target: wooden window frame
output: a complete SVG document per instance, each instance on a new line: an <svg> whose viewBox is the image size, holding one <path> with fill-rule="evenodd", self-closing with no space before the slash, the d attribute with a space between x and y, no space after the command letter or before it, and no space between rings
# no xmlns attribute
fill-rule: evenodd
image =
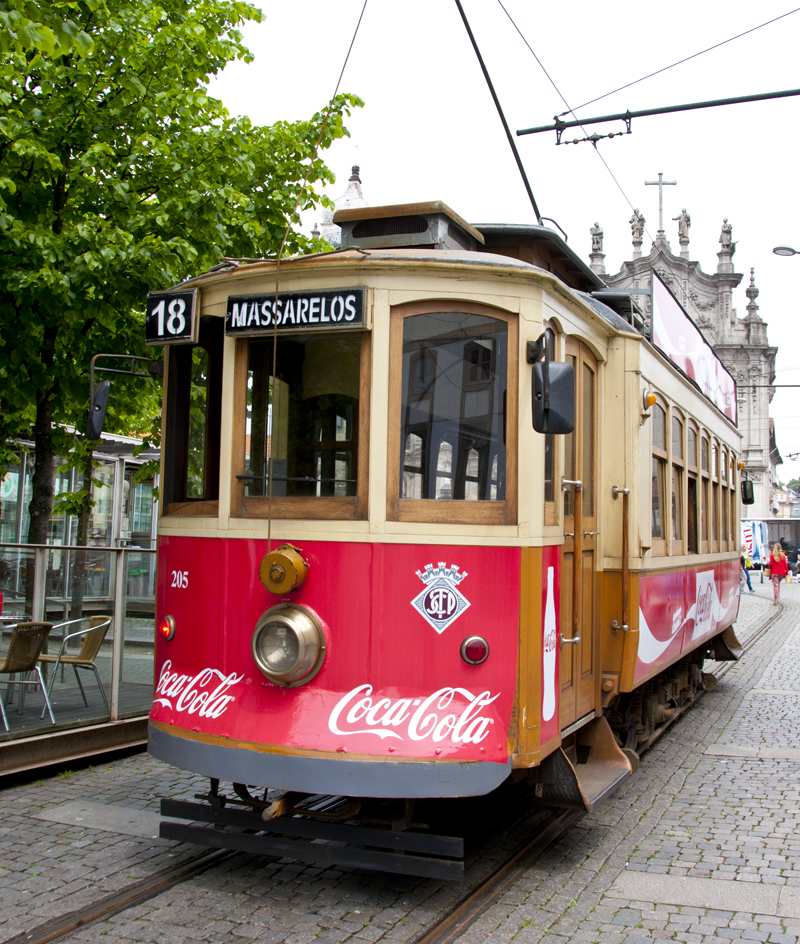
<svg viewBox="0 0 800 944"><path fill-rule="evenodd" d="M519 360L519 323L516 315L494 307L469 301L432 301L402 303L392 307L390 315L389 382L389 399L387 453L387 489L386 516L388 521L428 523L484 525L513 525L517 523L517 463ZM402 412L402 371L403 325L407 317L438 312L455 312L490 317L507 323L506 443L506 487L504 501L436 499L400 499L400 463Z"/></svg>
<svg viewBox="0 0 800 944"><path fill-rule="evenodd" d="M671 471L669 454L671 439L671 430L670 413L667 405L660 397L654 406L658 406L664 414L664 449L657 447L653 444L655 423L651 424L651 444L649 470L650 494L651 556L667 557L668 537L671 526L671 488L667 473ZM663 493L661 497L662 505L661 509L662 537L655 536L652 532L653 518L652 495L652 472L654 458L662 462L663 478Z"/></svg>
<svg viewBox="0 0 800 944"><path fill-rule="evenodd" d="M710 467L711 461L711 440L707 433L700 431L699 436L700 440L699 467L700 495L700 529L701 533L700 548L700 554L710 554L711 546L712 512ZM702 454L703 442L707 447L708 467L703 469L703 459ZM705 519L705 528L702 527Z"/></svg>
<svg viewBox="0 0 800 944"><path fill-rule="evenodd" d="M368 516L369 482L369 448L372 334L370 330L361 330L359 408L356 495L344 497L330 496L272 496L272 519L341 520L366 520ZM244 475L245 464L246 406L249 338L239 338L236 342L234 377L232 460L231 481L231 507L230 514L232 518L267 518L270 513L270 498L261 496L245 496L245 482L236 476Z"/></svg>
<svg viewBox="0 0 800 944"><path fill-rule="evenodd" d="M222 428L224 322L220 317L201 316L198 344L188 345L169 345L165 353L166 369L166 409L165 440L169 451L165 456L161 492L162 516L188 516L219 517L220 459ZM208 354L208 392L206 402L206 413L204 452L204 470L205 496L201 498L188 498L186 494L189 450L192 356L196 347L202 347Z"/></svg>
<svg viewBox="0 0 800 944"><path fill-rule="evenodd" d="M693 421L687 417L686 424L686 477L687 481L686 522L686 554L699 553L701 548L701 494L700 457L701 441L699 429ZM696 551L689 551L689 483L692 479L695 483L695 536ZM689 436L690 432L694 433L695 439L695 464L691 464L689 458Z"/></svg>
<svg viewBox="0 0 800 944"><path fill-rule="evenodd" d="M687 462L686 458L687 450L687 423L685 415L673 407L670 412L670 433L669 442L670 464L669 496L670 508L670 555L684 555L687 544L687 477L686 472ZM681 507L680 525L681 531L681 538L675 538L672 532L673 528L672 487L672 480L678 469ZM673 437L672 426L677 421L681 427L681 457L676 457L673 450Z"/></svg>
<svg viewBox="0 0 800 944"><path fill-rule="evenodd" d="M720 552L721 548L721 509L720 505L721 497L719 466L721 453L719 440L715 437L710 437L710 490L711 494L710 535L710 548L712 553Z"/></svg>

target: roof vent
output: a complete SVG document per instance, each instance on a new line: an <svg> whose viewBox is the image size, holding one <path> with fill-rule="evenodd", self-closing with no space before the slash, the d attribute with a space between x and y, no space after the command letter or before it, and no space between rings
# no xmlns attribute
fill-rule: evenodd
<svg viewBox="0 0 800 944"><path fill-rule="evenodd" d="M477 250L484 242L484 236L443 203L437 202L375 207L359 207L337 210L332 221L341 227L341 248L346 249L353 246L363 249L422 248L446 250Z"/></svg>

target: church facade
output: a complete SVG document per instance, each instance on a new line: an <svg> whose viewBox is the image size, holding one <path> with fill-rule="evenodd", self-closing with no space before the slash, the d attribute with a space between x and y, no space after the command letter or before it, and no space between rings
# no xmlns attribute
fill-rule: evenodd
<svg viewBox="0 0 800 944"><path fill-rule="evenodd" d="M743 435L742 452L746 475L754 484L755 504L741 508L742 518L771 518L777 513L774 496L777 481L776 468L782 461L777 449L768 410L774 393L776 348L769 345L766 324L760 316L753 268L745 293L748 299L745 316L740 318L733 304L733 292L742 281L743 275L734 271L733 258L736 248L730 223L724 219L719 240L718 264L715 273L706 273L689 255L689 231L691 220L685 208L677 218L680 255L673 252L663 227L663 213L660 206L659 228L648 255L641 253L645 220L636 209L631 220L634 253L615 275L606 273L602 248L602 231L597 223L591 229L592 240L591 267L606 283L609 290L631 291L639 288L649 293L652 271L656 272L683 306L737 382L738 426ZM650 294L635 294L635 298L649 327L650 313Z"/></svg>

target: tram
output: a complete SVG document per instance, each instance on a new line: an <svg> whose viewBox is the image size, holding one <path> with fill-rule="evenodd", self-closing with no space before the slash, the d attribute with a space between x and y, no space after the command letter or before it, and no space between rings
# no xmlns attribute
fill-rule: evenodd
<svg viewBox="0 0 800 944"><path fill-rule="evenodd" d="M290 835L292 823L377 822L399 836L413 831L415 805L428 799L489 795L503 784L524 781L542 804L588 808L636 768L639 753L714 680L702 670L704 659L737 659L739 451L734 383L662 280L654 278L649 326L630 297L609 296L600 280L554 231L542 226L472 226L441 202L337 211L341 250L280 261L230 261L148 299L148 341L167 345L158 555L156 679L148 748L156 758L211 779L206 813L165 805L169 815L223 824L252 811L264 828ZM162 835L252 849L252 834L167 824ZM297 858L318 855L323 843L308 842Z"/></svg>

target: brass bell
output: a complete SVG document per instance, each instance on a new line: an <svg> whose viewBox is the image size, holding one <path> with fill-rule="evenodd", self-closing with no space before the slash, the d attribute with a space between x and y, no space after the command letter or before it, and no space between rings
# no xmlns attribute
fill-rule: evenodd
<svg viewBox="0 0 800 944"><path fill-rule="evenodd" d="M308 562L303 559L301 550L289 543L285 543L275 550L267 554L261 562L259 569L259 577L262 583L269 592L276 594L283 594L299 588L304 582L308 569Z"/></svg>

